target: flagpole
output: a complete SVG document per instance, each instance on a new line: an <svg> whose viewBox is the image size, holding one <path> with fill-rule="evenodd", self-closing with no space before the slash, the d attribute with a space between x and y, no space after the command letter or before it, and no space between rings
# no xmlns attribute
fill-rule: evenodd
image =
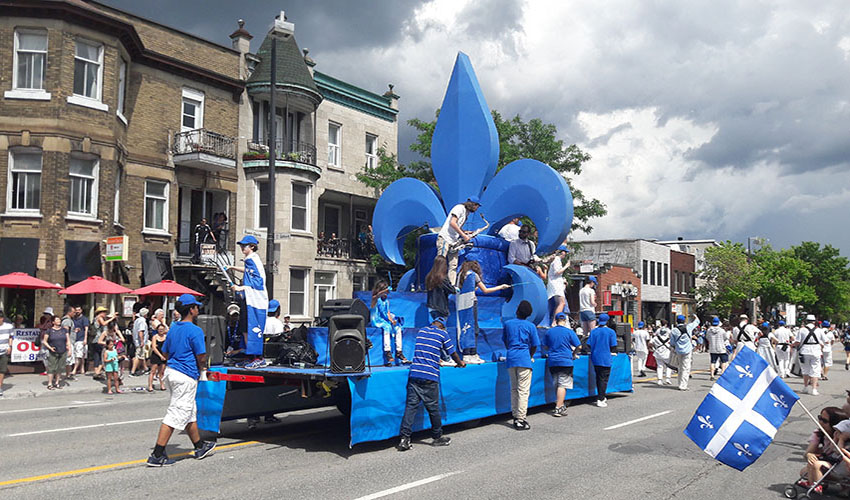
<svg viewBox="0 0 850 500"><path fill-rule="evenodd" d="M844 453L838 445L828 433L824 429L821 425L819 421L806 407L801 400L797 400L799 405L812 420L817 426L822 433L834 447L837 451L843 455L845 455ZM844 458L845 462L847 460L846 455Z"/></svg>

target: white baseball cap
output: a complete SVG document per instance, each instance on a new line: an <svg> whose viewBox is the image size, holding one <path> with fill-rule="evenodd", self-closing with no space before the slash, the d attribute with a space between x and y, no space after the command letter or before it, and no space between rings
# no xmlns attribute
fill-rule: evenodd
<svg viewBox="0 0 850 500"><path fill-rule="evenodd" d="M54 311L52 307L49 306L45 308L43 312L46 314L54 315Z"/></svg>
<svg viewBox="0 0 850 500"><path fill-rule="evenodd" d="M816 319L815 315L811 314L808 314L806 317L806 321L816 321Z"/></svg>

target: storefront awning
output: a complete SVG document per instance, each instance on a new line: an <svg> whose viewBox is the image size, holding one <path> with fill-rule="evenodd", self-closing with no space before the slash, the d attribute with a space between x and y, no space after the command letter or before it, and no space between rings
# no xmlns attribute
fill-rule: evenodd
<svg viewBox="0 0 850 500"><path fill-rule="evenodd" d="M143 284L146 286L154 284L166 279L174 280L171 262L171 255L167 252L142 251Z"/></svg>
<svg viewBox="0 0 850 500"><path fill-rule="evenodd" d="M99 242L83 241L65 241L65 257L66 265L65 269L66 279L66 286L82 281L91 276L103 276L101 256L101 247Z"/></svg>
<svg viewBox="0 0 850 500"><path fill-rule="evenodd" d="M32 276L36 275L39 244L39 239L31 238L0 238L0 275L4 275L14 272L22 272Z"/></svg>

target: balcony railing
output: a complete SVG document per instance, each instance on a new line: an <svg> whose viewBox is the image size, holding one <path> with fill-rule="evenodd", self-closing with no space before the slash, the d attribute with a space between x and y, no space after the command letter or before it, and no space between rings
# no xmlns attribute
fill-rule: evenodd
<svg viewBox="0 0 850 500"><path fill-rule="evenodd" d="M315 166L317 164L316 149L315 145L307 142L299 141L295 142L291 141L276 141L275 150L275 160L297 162ZM268 149L268 145L250 142L248 144L248 151L243 156L243 161L262 160L267 160L269 156Z"/></svg>
<svg viewBox="0 0 850 500"><path fill-rule="evenodd" d="M203 129L195 129L175 134L172 151L174 155L179 155L197 153L203 153L223 158L234 160L236 159L236 146L234 137L230 137Z"/></svg>
<svg viewBox="0 0 850 500"><path fill-rule="evenodd" d="M325 257L345 259L356 259L367 260L372 254L377 253L374 244L371 240L360 241L360 239L326 237L317 241L317 253L319 257Z"/></svg>

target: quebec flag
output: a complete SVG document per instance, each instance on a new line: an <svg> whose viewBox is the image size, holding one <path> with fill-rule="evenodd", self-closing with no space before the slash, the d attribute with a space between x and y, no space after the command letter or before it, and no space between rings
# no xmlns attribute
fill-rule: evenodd
<svg viewBox="0 0 850 500"><path fill-rule="evenodd" d="M746 345L739 352L698 408L684 433L708 454L724 464L742 471L761 456L799 398L756 351Z"/></svg>

